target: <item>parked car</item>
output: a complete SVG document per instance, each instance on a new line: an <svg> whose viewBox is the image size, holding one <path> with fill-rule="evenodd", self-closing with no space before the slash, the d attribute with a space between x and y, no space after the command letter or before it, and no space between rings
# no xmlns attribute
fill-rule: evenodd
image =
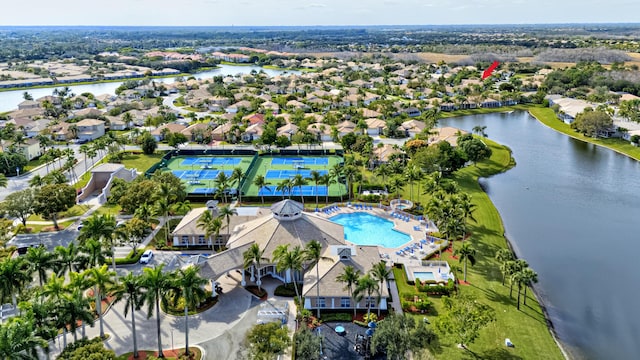
<svg viewBox="0 0 640 360"><path fill-rule="evenodd" d="M153 257L153 254L152 250L146 250L141 257L139 261L139 263L144 264L148 264Z"/></svg>

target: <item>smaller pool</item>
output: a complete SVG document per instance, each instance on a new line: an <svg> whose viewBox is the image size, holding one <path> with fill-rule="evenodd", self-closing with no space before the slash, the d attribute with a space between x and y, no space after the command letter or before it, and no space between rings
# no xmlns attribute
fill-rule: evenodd
<svg viewBox="0 0 640 360"><path fill-rule="evenodd" d="M433 272L414 272L414 279L418 279L421 281L423 281L436 280L434 275Z"/></svg>

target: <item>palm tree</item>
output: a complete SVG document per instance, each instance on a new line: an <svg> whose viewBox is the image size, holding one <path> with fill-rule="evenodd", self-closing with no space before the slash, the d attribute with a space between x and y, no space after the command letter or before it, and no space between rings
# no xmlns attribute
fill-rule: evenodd
<svg viewBox="0 0 640 360"><path fill-rule="evenodd" d="M388 283L392 275L392 271L389 269L384 261L377 262L379 263L374 264L370 271L371 276L380 283L379 288L382 293L385 280ZM378 316L380 316L380 307L378 307Z"/></svg>
<svg viewBox="0 0 640 360"><path fill-rule="evenodd" d="M319 261L333 261L333 259L329 257L322 256L322 244L316 240L312 240L306 244L303 257L304 260L309 261L309 266L316 266L316 285L317 299L319 299L320 290L319 267ZM320 307L317 307L317 317L320 318Z"/></svg>
<svg viewBox="0 0 640 360"><path fill-rule="evenodd" d="M58 272L57 270L58 275L62 275L68 272L73 272L73 267L78 261L78 257L80 253L80 249L72 242L66 247L58 245L54 250L54 253L56 257L56 261L59 266Z"/></svg>
<svg viewBox="0 0 640 360"><path fill-rule="evenodd" d="M157 198L156 203L155 201L154 207L155 213L163 217L164 221L164 225L165 243L169 243L169 236L170 226L168 216L169 218L169 212L171 208L171 204L167 198Z"/></svg>
<svg viewBox="0 0 640 360"><path fill-rule="evenodd" d="M459 262L464 262L463 269L464 267L464 282L467 283L467 261L471 263L472 266L475 265L476 259L476 251L469 242L463 242L461 248L455 251L453 255L459 255Z"/></svg>
<svg viewBox="0 0 640 360"><path fill-rule="evenodd" d="M108 245L110 249L112 260L112 270L115 274L116 268L116 264L114 251L115 249L115 242L114 233L117 223L115 217L109 214L95 214L82 221L83 226L80 232L79 239L82 241L90 238L100 242L106 247Z"/></svg>
<svg viewBox="0 0 640 360"><path fill-rule="evenodd" d="M302 204L304 205L304 195L302 191L302 186L304 186L307 184L307 180L300 174L296 174L292 180L291 186L295 187L297 186L299 190Z"/></svg>
<svg viewBox="0 0 640 360"><path fill-rule="evenodd" d="M396 193L396 198L400 199L400 192L403 188L405 184L402 178L395 176L397 177L393 177L390 179L388 184L391 191L395 191Z"/></svg>
<svg viewBox="0 0 640 360"><path fill-rule="evenodd" d="M35 328L33 322L27 318L17 317L12 321L0 326L0 359L6 359L27 360L38 359L38 351L38 347L45 348L48 343L35 333Z"/></svg>
<svg viewBox="0 0 640 360"><path fill-rule="evenodd" d="M219 217L213 217L211 211L205 211L197 221L197 227L201 229L205 230L205 236L209 241L213 250L213 244L217 241L222 224L222 219ZM214 235L213 239L210 238Z"/></svg>
<svg viewBox="0 0 640 360"><path fill-rule="evenodd" d="M0 187L5 188L6 188L8 184L8 180L4 174L0 174Z"/></svg>
<svg viewBox="0 0 640 360"><path fill-rule="evenodd" d="M206 295L203 287L207 282L207 280L199 276L199 268L195 266L189 266L179 270L175 281L175 285L179 290L179 294L184 300L185 333L185 353L189 358L189 338L188 315L188 310L190 307L194 309L205 299ZM179 297L175 295L174 300L177 303Z"/></svg>
<svg viewBox="0 0 640 360"><path fill-rule="evenodd" d="M95 308L99 318L100 326L100 337L104 339L104 330L102 308L101 304L105 293L109 292L114 282L115 272L109 271L106 265L102 265L101 267L97 267L91 268L85 271L85 275L89 277L94 288L95 302Z"/></svg>
<svg viewBox="0 0 640 360"><path fill-rule="evenodd" d="M241 197L242 195L241 190L242 180L244 176L245 175L240 167L235 167L232 173L232 174L229 179L232 183L233 182L235 181L237 185L236 188L238 198L238 202L241 203L242 198Z"/></svg>
<svg viewBox="0 0 640 360"><path fill-rule="evenodd" d="M257 175L254 180L254 185L258 187L261 198L262 204L264 204L264 194L262 193L262 189L265 188L268 190L270 190L266 181L264 175Z"/></svg>
<svg viewBox="0 0 640 360"><path fill-rule="evenodd" d="M342 177L343 173L343 165L336 163L330 170L328 174L329 174L330 178L336 181L336 183L340 183L340 178ZM342 192L340 193L341 203L343 200L343 193Z"/></svg>
<svg viewBox="0 0 640 360"><path fill-rule="evenodd" d="M500 262L500 269L503 275L502 280L502 284L504 287L505 278L507 274L507 268L505 265L508 261L512 261L513 259L513 254L510 250L506 248L502 248L497 251L494 258Z"/></svg>
<svg viewBox="0 0 640 360"><path fill-rule="evenodd" d="M67 293L79 292L84 293L84 291L91 287L92 285L91 279L86 277L84 273L70 272L69 275L69 282L67 285ZM89 323L92 327L94 323L94 317L92 312L91 319L86 321L84 319L82 322L82 339L86 338L86 324Z"/></svg>
<svg viewBox="0 0 640 360"><path fill-rule="evenodd" d="M226 195L227 193L227 188L228 190L230 180L224 172L225 171L220 171L215 180L214 181L215 185L219 191L221 191L225 204L227 201Z"/></svg>
<svg viewBox="0 0 640 360"><path fill-rule="evenodd" d="M90 300L84 297L81 291L77 290L71 293L67 293L63 294L60 302L59 311L65 321L65 330L68 323L70 328L73 333L74 339L77 343L77 333L78 321L82 322L84 330L84 324L88 323L93 326L94 321L94 317L93 313L90 309Z"/></svg>
<svg viewBox="0 0 640 360"><path fill-rule="evenodd" d="M342 283L346 284L344 290L348 290L349 294L349 297L355 300L353 294L354 289L353 288L354 285L357 285L357 282L361 275L360 271L356 269L353 266L349 265L344 268L342 273L337 277L336 276L336 281L342 282ZM356 316L356 306L355 302L353 307L354 315L354 319Z"/></svg>
<svg viewBox="0 0 640 360"><path fill-rule="evenodd" d="M0 280L0 290L3 298L8 295L12 296L12 301L14 308L17 308L17 297L27 283L33 280L32 279L29 269L31 265L21 257L12 258L7 257L0 263Z"/></svg>
<svg viewBox="0 0 640 360"><path fill-rule="evenodd" d="M348 165L343 168L343 174L346 180L346 184L348 193L348 199L351 200L353 193L353 183L354 179L358 173L358 169L354 166L350 165Z"/></svg>
<svg viewBox="0 0 640 360"><path fill-rule="evenodd" d="M422 173L421 169L418 166L414 165L406 168L405 169L404 174L403 174L405 179L409 182L410 186L410 200L413 201L413 190L414 182L420 180Z"/></svg>
<svg viewBox="0 0 640 360"><path fill-rule="evenodd" d="M163 305L167 305L167 299L165 295L170 288L171 274L165 273L163 271L164 264L162 264L153 268L143 268L143 285L146 290L145 296L145 300L148 306L147 311L147 318L151 317L155 307L156 315L157 334L158 348L158 358L165 358L162 349L160 314L160 302L162 301Z"/></svg>
<svg viewBox="0 0 640 360"><path fill-rule="evenodd" d="M219 209L219 213L218 217L221 218L225 218L227 225L227 240L230 236L230 222L231 216L236 215L237 215L237 211L235 208L231 208L229 205L225 205Z"/></svg>
<svg viewBox="0 0 640 360"><path fill-rule="evenodd" d="M60 277L55 274L51 274L47 281L40 289L40 295L55 304L59 304L58 303L62 297L67 291L65 284L65 277Z"/></svg>
<svg viewBox="0 0 640 360"><path fill-rule="evenodd" d="M325 201L328 205L329 189L331 184L335 184L335 182L329 173L328 173L321 176L320 181L319 183L327 187L327 191L325 197Z"/></svg>
<svg viewBox="0 0 640 360"><path fill-rule="evenodd" d="M523 283L524 287L524 305L526 305L527 293L527 287L533 286L533 284L538 282L538 276L536 272L532 269L528 267L527 267L522 270Z"/></svg>
<svg viewBox="0 0 640 360"><path fill-rule="evenodd" d="M261 261L269 261L269 259L264 256L264 250L260 248L257 243L253 243L243 254L244 262L244 269L249 269L247 268L253 267L253 268L257 274L257 279L256 284L258 285L260 292L262 291L261 286L260 273ZM253 271L252 273L251 282L255 280Z"/></svg>
<svg viewBox="0 0 640 360"><path fill-rule="evenodd" d="M148 223L153 213L153 209L151 207L148 203L143 203L135 210L134 215L135 216Z"/></svg>
<svg viewBox="0 0 640 360"><path fill-rule="evenodd" d="M384 164L379 165L374 171L375 175L382 178L382 183L386 185L386 178L392 174L391 168L388 165L383 163Z"/></svg>
<svg viewBox="0 0 640 360"><path fill-rule="evenodd" d="M509 269L510 283L510 298L512 298L512 292L514 283L513 279L513 275L517 273L522 271L522 269L527 268L528 264L525 260L521 259L518 259L514 261L508 261L509 266L508 271Z"/></svg>
<svg viewBox="0 0 640 360"><path fill-rule="evenodd" d="M516 284L518 289L517 304L517 310L520 310L520 301L522 286L525 282L525 277L523 269L520 269L512 274L511 277L511 282Z"/></svg>
<svg viewBox="0 0 640 360"><path fill-rule="evenodd" d="M356 287L354 291L354 296L357 302L361 300L366 292L367 298L367 318L370 314L371 302L371 297L373 293L379 292L379 288L376 280L372 278L369 274L365 274L358 279Z"/></svg>
<svg viewBox="0 0 640 360"><path fill-rule="evenodd" d="M119 301L125 298L125 304L124 317L128 315L130 309L132 317L131 319L133 342L133 355L135 359L139 357L137 345L135 315L136 311L140 309L144 303L145 298L145 294L143 291L142 277L133 274L131 272L121 279L120 285L116 288L113 294L118 302Z"/></svg>
<svg viewBox="0 0 640 360"><path fill-rule="evenodd" d="M479 135L477 136L487 137L487 135L485 132L487 126L483 126L477 125L472 128L472 131L473 133Z"/></svg>
<svg viewBox="0 0 640 360"><path fill-rule="evenodd" d="M44 185L44 181L42 177L38 174L35 174L29 181L29 186L35 188L40 187Z"/></svg>
<svg viewBox="0 0 640 360"><path fill-rule="evenodd" d="M79 267L89 268L94 267L105 262L106 261L105 252L101 243L94 239L87 239L84 243L80 248L82 253L86 254L86 258L81 258L79 262Z"/></svg>
<svg viewBox="0 0 640 360"><path fill-rule="evenodd" d="M290 180L288 179L284 179L277 185L276 190L277 192L281 192L282 194L282 199L284 200L285 195L283 195L287 192L289 193L289 197L291 196L289 188L290 182Z"/></svg>
<svg viewBox="0 0 640 360"><path fill-rule="evenodd" d="M289 244L284 244L277 246L273 253L273 260L276 264L276 271L281 272L288 270L290 271L290 276L293 283L297 298L300 300L300 296L296 282L296 274L303 270L303 251L299 246L295 246L292 250L288 249ZM287 277L285 274L285 283L287 283Z"/></svg>
<svg viewBox="0 0 640 360"><path fill-rule="evenodd" d="M46 248L42 245L36 247L31 247L28 249L25 257L30 266L32 272L34 271L38 273L40 286L42 287L45 278L47 270L53 269L55 265L55 258L53 253L48 252Z"/></svg>
<svg viewBox="0 0 640 360"><path fill-rule="evenodd" d="M318 171L314 170L310 172L310 176L308 179L314 182L315 186L316 204L316 208L318 208L318 186L322 181L322 176Z"/></svg>

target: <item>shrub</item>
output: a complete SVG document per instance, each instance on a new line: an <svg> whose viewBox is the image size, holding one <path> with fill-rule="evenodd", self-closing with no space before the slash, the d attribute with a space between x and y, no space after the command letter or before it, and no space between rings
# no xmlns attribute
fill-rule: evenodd
<svg viewBox="0 0 640 360"><path fill-rule="evenodd" d="M278 296L289 297L294 297L296 296L296 292L294 287L294 283L291 283L287 284L281 285L276 288L274 292L274 295ZM298 290L300 294L302 291L301 284L297 284Z"/></svg>
<svg viewBox="0 0 640 360"><path fill-rule="evenodd" d="M322 321L325 322L335 321L344 322L351 322L352 320L352 314L348 313L326 313L322 315Z"/></svg>
<svg viewBox="0 0 640 360"><path fill-rule="evenodd" d="M376 314L374 313L364 314L363 320L368 324L368 323L373 321L374 323L378 319Z"/></svg>

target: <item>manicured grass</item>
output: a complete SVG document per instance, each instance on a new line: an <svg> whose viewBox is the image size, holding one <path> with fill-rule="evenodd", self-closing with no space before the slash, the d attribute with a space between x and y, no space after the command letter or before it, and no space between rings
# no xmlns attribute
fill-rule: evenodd
<svg viewBox="0 0 640 360"><path fill-rule="evenodd" d="M29 161L27 165L23 168L22 172L25 172L30 171L39 166L44 164L44 162L42 159L42 157L39 157L39 158Z"/></svg>
<svg viewBox="0 0 640 360"><path fill-rule="evenodd" d="M31 224L27 223L27 228L31 229L30 232L31 233L50 232L55 230L53 226L53 222L51 221L50 223L46 224ZM72 221L66 221L60 222L59 220L58 224L61 231L62 230L66 228L75 222L75 220L70 220Z"/></svg>
<svg viewBox="0 0 640 360"><path fill-rule="evenodd" d="M77 204L72 207L66 211L58 214L58 219L62 219L70 217L78 216L82 215L90 209L90 207L86 205L81 205ZM50 221L47 219L45 219L41 216L37 214L32 214L26 221Z"/></svg>
<svg viewBox="0 0 640 360"><path fill-rule="evenodd" d="M572 129L570 125L566 124L557 118L554 112L551 108L535 107L537 108L530 108L529 113L545 125L551 128L574 138L580 140L598 145L603 146L638 160L640 160L640 148L632 145L631 143L625 140L617 138L608 138L610 139L588 137Z"/></svg>
<svg viewBox="0 0 640 360"><path fill-rule="evenodd" d="M480 337L472 344L467 347L480 358L559 359L563 358L547 327L544 315L537 301L529 291L526 306L521 305L521 311L516 310L516 300L509 298L509 287L501 284L502 277L497 262L494 258L495 252L499 249L507 247L503 225L499 214L486 193L481 189L477 181L478 177L487 177L506 170L515 165L509 149L488 139L483 139L493 150L491 158L480 163L476 166L469 166L457 172L455 178L463 192L469 193L476 208L473 215L478 222L468 222L468 230L471 235L469 239L477 251L476 266L468 266L467 279L470 284L458 286L460 292L474 296L495 310L496 321L481 331ZM437 357L444 359L465 359L474 357L469 352L457 348L455 341L445 336L440 336L439 340L440 346L434 351ZM430 297L436 314L444 311L441 299L436 297ZM450 258L450 253L443 251L443 260L447 260L454 267L463 265ZM507 349L504 344L504 338L509 338L516 344L515 348ZM405 282L403 272L399 281L399 292L410 291L400 282ZM422 195L420 200L427 201L427 195ZM459 248L461 242L455 242L455 248ZM456 273L456 277L462 277L461 273ZM432 320L438 320L436 315Z"/></svg>
<svg viewBox="0 0 640 360"><path fill-rule="evenodd" d="M112 215L114 216L119 215L122 209L119 205L104 204L95 211L96 214L103 214Z"/></svg>
<svg viewBox="0 0 640 360"><path fill-rule="evenodd" d="M135 168L139 173L143 173L147 170L153 165L159 162L164 154L164 152L156 152L156 153L148 155L141 153L125 153L121 162L127 169Z"/></svg>

